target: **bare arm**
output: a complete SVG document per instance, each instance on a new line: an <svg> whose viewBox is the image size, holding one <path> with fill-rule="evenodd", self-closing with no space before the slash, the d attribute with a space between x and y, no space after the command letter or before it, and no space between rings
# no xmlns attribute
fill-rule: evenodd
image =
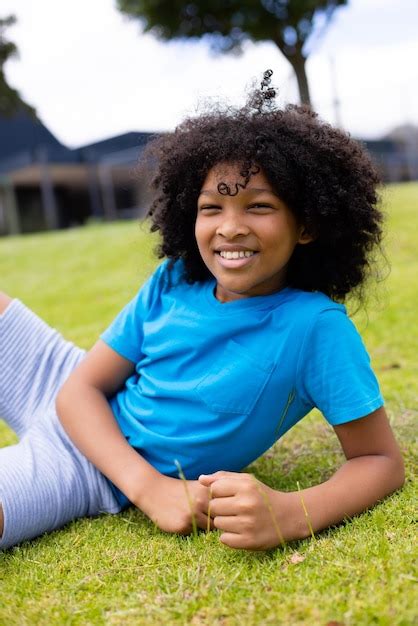
<svg viewBox="0 0 418 626"><path fill-rule="evenodd" d="M58 393L56 404L57 413L64 428L79 450L130 499L136 500L140 497L141 485L157 473L126 441L114 417L107 399L119 390L134 370L134 364L116 353L100 339L74 371Z"/></svg>
<svg viewBox="0 0 418 626"><path fill-rule="evenodd" d="M161 529L170 532L187 533L191 530L193 514L199 527L206 528L209 496L209 490L197 481L188 481L188 494L182 481L164 476L152 466L133 448L128 444L117 423L107 399L118 391L134 371L134 364L119 355L102 341L98 341L86 357L74 371L58 393L56 404L57 412L63 427L78 449L138 507L156 523Z"/></svg>
<svg viewBox="0 0 418 626"><path fill-rule="evenodd" d="M344 519L360 513L400 487L404 481L404 470L402 457L387 419L385 411L382 407L366 417L334 428L347 460L330 479L321 484L300 491L287 493L276 491L257 481L251 475L220 472L200 479L205 486L211 485L214 498L210 504L215 526L223 530L222 541L231 547L253 549L262 549L275 546L283 540L287 541L307 537L311 534L311 527L314 532L340 522Z"/></svg>
<svg viewBox="0 0 418 626"><path fill-rule="evenodd" d="M335 431L339 439L347 460L327 482L300 492L308 512L311 516L314 529L319 530L341 521L347 517L351 517L369 508L404 484L404 468L402 456L389 424L384 407L364 418L335 427ZM299 521L298 530L303 537L308 535L307 523Z"/></svg>

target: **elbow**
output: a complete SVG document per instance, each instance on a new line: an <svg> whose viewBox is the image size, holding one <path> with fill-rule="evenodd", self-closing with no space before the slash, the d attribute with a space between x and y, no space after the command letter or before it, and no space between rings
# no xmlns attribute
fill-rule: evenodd
<svg viewBox="0 0 418 626"><path fill-rule="evenodd" d="M399 481L397 489L402 488L405 482L405 468L403 459L402 455L400 455L398 473L398 477Z"/></svg>
<svg viewBox="0 0 418 626"><path fill-rule="evenodd" d="M68 399L67 383L64 384L60 389L56 397L55 402L55 409L59 419L63 425L65 421L66 409L68 405L67 397Z"/></svg>
<svg viewBox="0 0 418 626"><path fill-rule="evenodd" d="M405 482L405 470L404 461L400 450L396 455L390 458L390 462L391 492L397 491L398 489L402 488Z"/></svg>

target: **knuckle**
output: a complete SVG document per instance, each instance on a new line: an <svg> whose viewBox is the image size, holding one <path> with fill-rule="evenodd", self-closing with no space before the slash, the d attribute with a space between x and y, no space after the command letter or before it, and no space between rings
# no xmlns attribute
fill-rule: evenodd
<svg viewBox="0 0 418 626"><path fill-rule="evenodd" d="M257 491L257 486L253 478L250 477L244 481L244 485L243 487L246 493L256 493Z"/></svg>
<svg viewBox="0 0 418 626"><path fill-rule="evenodd" d="M220 495L220 491L217 483L213 483L210 488L210 493L211 499L218 497Z"/></svg>
<svg viewBox="0 0 418 626"><path fill-rule="evenodd" d="M247 513L251 512L254 508L255 503L253 498L248 496L244 497L246 498L242 498L240 505L240 508L243 513Z"/></svg>
<svg viewBox="0 0 418 626"><path fill-rule="evenodd" d="M256 526L255 519L252 517L246 517L243 524L246 532L249 533L253 533L253 530L254 532Z"/></svg>
<svg viewBox="0 0 418 626"><path fill-rule="evenodd" d="M207 494L201 494L196 498L195 503L196 508L202 509L208 505L208 499L206 495Z"/></svg>
<svg viewBox="0 0 418 626"><path fill-rule="evenodd" d="M210 506L210 510L209 512L211 517L213 518L217 515L218 511L217 507L217 503L213 501L212 500L209 504Z"/></svg>

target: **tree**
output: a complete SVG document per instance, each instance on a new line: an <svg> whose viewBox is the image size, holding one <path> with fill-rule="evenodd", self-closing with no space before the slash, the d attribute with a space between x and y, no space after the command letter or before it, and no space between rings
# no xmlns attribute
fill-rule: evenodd
<svg viewBox="0 0 418 626"><path fill-rule="evenodd" d="M310 95L305 66L308 55L307 44L311 35L318 34L329 22L336 8L347 3L348 0L179 0L118 0L118 9L131 17L140 19L144 26L144 32L151 32L160 39L165 40L209 36L212 48L218 52L241 52L243 41L273 41L291 64L296 74L301 102L310 104Z"/></svg>
<svg viewBox="0 0 418 626"><path fill-rule="evenodd" d="M24 110L34 116L36 115L35 110L23 101L18 91L12 88L7 82L4 72L4 63L11 58L18 56L18 51L16 45L5 38L4 33L7 27L11 26L16 22L16 18L12 15L0 20L0 115L9 116L20 110Z"/></svg>

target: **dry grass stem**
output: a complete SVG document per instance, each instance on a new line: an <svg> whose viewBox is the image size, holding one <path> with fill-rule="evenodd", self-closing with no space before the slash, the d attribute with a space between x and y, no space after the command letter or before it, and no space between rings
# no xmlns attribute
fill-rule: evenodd
<svg viewBox="0 0 418 626"><path fill-rule="evenodd" d="M297 484L299 495L304 513L308 526L312 538L315 542L316 538L313 529L310 517L307 510L301 491L299 481L297 481Z"/></svg>
<svg viewBox="0 0 418 626"><path fill-rule="evenodd" d="M256 487L263 499L266 506L268 510L274 527L280 544L285 546L286 542L280 528L273 510L270 500L267 495L259 485L256 479L253 476L253 479L256 483Z"/></svg>
<svg viewBox="0 0 418 626"><path fill-rule="evenodd" d="M195 537L198 533L197 528L197 524L193 506L193 500L190 493L188 486L187 480L179 462L176 458L174 462L177 468L179 474L179 478L182 480L185 490L186 496L190 510L191 514L192 522L192 532Z"/></svg>
<svg viewBox="0 0 418 626"><path fill-rule="evenodd" d="M212 486L210 486L209 489L209 499L207 517L207 530L206 528L207 533L209 533L211 529L210 522L211 505L212 495Z"/></svg>

